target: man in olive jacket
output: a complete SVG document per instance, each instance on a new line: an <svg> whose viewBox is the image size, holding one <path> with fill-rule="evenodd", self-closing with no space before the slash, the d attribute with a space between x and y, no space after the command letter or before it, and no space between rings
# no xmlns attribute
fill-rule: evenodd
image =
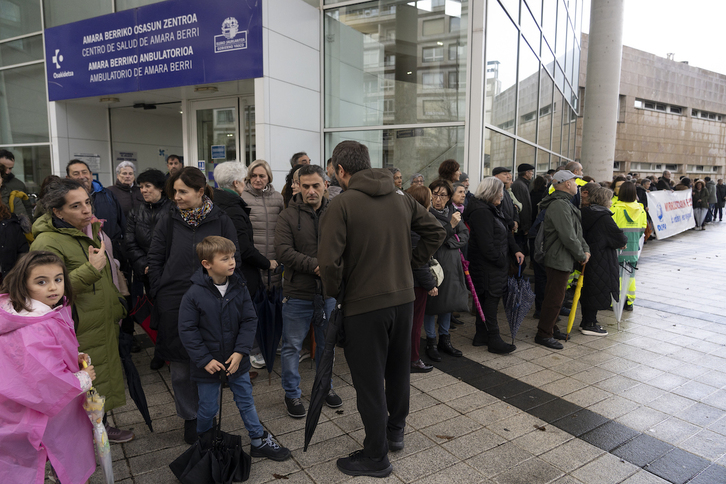
<svg viewBox="0 0 726 484"><path fill-rule="evenodd" d="M338 468L345 474L385 477L393 471L387 456L388 450L402 450L405 422L409 409L410 383L410 355L414 292L412 268L424 265L443 242L446 234L442 226L421 204L395 187L392 174L386 169L372 169L367 147L355 141L344 141L337 145L332 156L337 178L344 191L331 201L320 225L321 239L317 257L326 294L336 295L345 285L343 327L345 334L344 350L357 396L357 405L365 430L364 449L337 461ZM413 229L421 238L413 251L410 233Z"/></svg>
<svg viewBox="0 0 726 484"><path fill-rule="evenodd" d="M575 180L580 177L567 170L562 170L554 174L552 184L556 190L545 197L540 204L540 208L546 212L543 224L545 253L544 262L547 278L547 282L535 342L553 349L563 349L563 345L554 336L561 334L555 323L563 303L568 279L576 263L585 264L590 258L589 248L583 237L580 211L571 202L573 196L577 194L578 186Z"/></svg>
<svg viewBox="0 0 726 484"><path fill-rule="evenodd" d="M292 198L287 209L281 212L275 228L275 245L277 261L284 265L283 304L282 310L283 324L281 359L282 374L281 378L288 415L294 418L306 417L306 411L301 399L299 366L300 354L304 340L309 331L315 310L322 311L325 317L323 321L313 321L316 346L315 364L317 370L325 344L325 333L329 316L335 306L335 298L324 296L318 263L319 218L324 214L329 202L324 196L326 184L322 167L308 164L299 169L300 192ZM333 392L332 385L324 401L331 408L342 407L342 400Z"/></svg>

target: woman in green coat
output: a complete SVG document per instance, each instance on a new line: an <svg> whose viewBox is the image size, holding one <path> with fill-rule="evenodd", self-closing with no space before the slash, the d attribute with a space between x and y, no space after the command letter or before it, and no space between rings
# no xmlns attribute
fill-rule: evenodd
<svg viewBox="0 0 726 484"><path fill-rule="evenodd" d="M90 355L97 377L94 383L98 392L106 398L105 409L109 410L125 405L125 396L121 362L118 349L120 321L127 313L119 299L120 294L114 282L117 271L112 270L114 262L111 246L105 244L101 224L93 215L93 208L89 195L81 184L73 180L63 179L51 185L41 201L46 211L33 225L34 240L30 250L37 251L41 250L55 252L64 260L76 298L73 307L73 314L80 351ZM105 425L111 442L126 442L134 438L133 433Z"/></svg>

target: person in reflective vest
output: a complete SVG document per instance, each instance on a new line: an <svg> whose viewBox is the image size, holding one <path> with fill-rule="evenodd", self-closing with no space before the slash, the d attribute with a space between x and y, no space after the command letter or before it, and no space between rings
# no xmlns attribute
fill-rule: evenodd
<svg viewBox="0 0 726 484"><path fill-rule="evenodd" d="M620 187L617 201L613 201L611 209L614 221L623 231L628 239L625 249L619 252L618 259L619 265L628 262L635 269L643 244L644 234L647 223L647 215L643 205L637 202L637 194L635 186L632 182L625 181ZM625 310L632 310L632 305L635 298L636 282L633 274L628 290Z"/></svg>

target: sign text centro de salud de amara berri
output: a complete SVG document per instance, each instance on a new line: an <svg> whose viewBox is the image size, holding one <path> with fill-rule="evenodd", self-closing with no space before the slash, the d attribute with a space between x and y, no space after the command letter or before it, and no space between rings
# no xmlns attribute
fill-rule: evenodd
<svg viewBox="0 0 726 484"><path fill-rule="evenodd" d="M68 99L261 77L263 73L262 40L262 0L168 0L154 4L47 29L45 33L45 42L49 100L54 101Z"/></svg>

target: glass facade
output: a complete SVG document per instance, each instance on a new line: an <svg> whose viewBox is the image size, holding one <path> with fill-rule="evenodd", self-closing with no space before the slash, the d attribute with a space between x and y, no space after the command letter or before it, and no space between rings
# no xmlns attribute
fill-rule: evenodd
<svg viewBox="0 0 726 484"><path fill-rule="evenodd" d="M324 10L324 121L326 158L330 156L336 144L344 139L357 139L368 145L374 167L397 166L404 174L421 173L429 180L435 178L439 163L450 158L464 160L468 55L468 4L466 0L421 0L417 1L383 0Z"/></svg>
<svg viewBox="0 0 726 484"><path fill-rule="evenodd" d="M484 163L483 175L490 175L492 167L505 166L515 169L519 163L528 163L537 166L538 173L573 159L580 57L578 11L583 0L558 0L554 1L530 0L487 0L486 81Z"/></svg>

